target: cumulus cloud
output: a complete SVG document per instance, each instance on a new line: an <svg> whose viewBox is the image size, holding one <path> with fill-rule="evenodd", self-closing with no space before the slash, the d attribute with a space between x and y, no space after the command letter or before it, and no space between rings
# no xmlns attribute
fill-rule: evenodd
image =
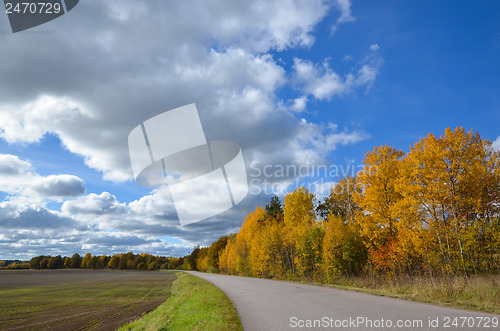
<svg viewBox="0 0 500 331"><path fill-rule="evenodd" d="M0 119L3 123L0 136L9 142L35 143L47 132L57 135L66 149L83 157L88 166L101 172L106 180L121 182L132 179L126 136L137 124L166 110L193 102L197 103L208 138L228 139L240 136L238 143L245 149L256 148L260 136L267 136L268 142L283 139L294 139L294 124L276 104L275 91L286 83L286 71L266 52L312 45L314 27L329 13L330 5L323 1L288 1L229 2L223 5L210 2L195 5L189 1L174 3L155 1L139 4L134 1L84 3L78 7L79 14L74 16L70 27L58 29L58 33L35 39L12 40L12 45L2 56L11 63L24 63L23 67L2 68L0 79ZM328 68L321 69L303 60L296 66L304 69L305 90L321 100L346 92L356 77L341 77ZM341 11L340 22L350 21L350 2L338 1L335 6ZM375 71L369 65L360 72L359 84L368 84ZM307 97L297 98L291 109L295 111L305 110ZM274 131L273 137L263 133L268 127L277 127L285 121L287 130ZM92 17L92 25L88 26L88 17ZM37 63L37 69L30 67L32 63ZM54 23L64 25L63 19ZM32 49L38 49L35 57Z"/></svg>
<svg viewBox="0 0 500 331"><path fill-rule="evenodd" d="M103 179L122 184L132 180L127 142L128 133L141 122L167 110L195 102L208 140L233 140L241 146L246 162L258 161L263 166L267 164L299 164L309 161L324 162L325 157L339 146L355 143L368 137L365 133L337 127L334 123L313 123L298 119L297 114L306 112L310 99L325 100L348 93L359 87L369 88L376 78L381 63L375 55L369 56L344 75L334 72L326 62L321 66L304 59L295 59L292 75L283 63L274 60L276 52L314 45L314 28L333 10L338 17L334 29L353 20L350 1L296 0L264 0L241 2L149 1L122 0L82 2L69 19L55 20L45 25L52 33L39 34L35 39L29 33L16 35L2 53L2 60L10 66L0 66L0 137L9 143L31 144L38 142L48 133L56 135L66 150L83 157L85 165L102 173ZM186 254L191 244L207 244L224 234L237 231L245 214L256 206L268 203L265 195L250 195L236 207L210 220L181 227L168 187L160 187L133 201L121 202L111 192L85 194L84 180L70 174L38 175L29 162L12 155L0 155L0 189L10 195L0 208L5 228L14 229L0 235L0 251L19 255L22 250L56 252L90 250L94 252L140 250L172 255ZM291 77L299 84L298 96L288 103L279 101L277 91L288 85ZM167 236L184 240L182 246L168 244L157 236ZM46 200L63 202L60 212L48 210ZM41 224L51 224L44 232L34 223L38 214ZM17 245L9 246L14 237ZM57 232L58 226L65 234Z"/></svg>
<svg viewBox="0 0 500 331"><path fill-rule="evenodd" d="M116 197L107 192L103 192L99 195L92 193L86 196L81 197L74 200L65 201L63 204L61 209L64 214L73 216L79 214L90 215L94 216L95 215L111 214L116 215L127 213L127 208L125 204L117 201Z"/></svg>
<svg viewBox="0 0 500 331"><path fill-rule="evenodd" d="M41 178L38 183L34 185L33 190L43 196L48 197L69 197L78 196L84 194L85 190L84 181L78 177L73 175L52 175L45 177Z"/></svg>
<svg viewBox="0 0 500 331"><path fill-rule="evenodd" d="M298 82L304 85L303 89L307 93L312 95L317 99L321 100L328 99L335 95L341 95L347 92L352 86L354 78L352 74L347 75L345 78L342 78L336 73L331 70L326 62L321 66L316 65L311 62L312 61L295 58L293 67L294 67L296 77Z"/></svg>
<svg viewBox="0 0 500 331"><path fill-rule="evenodd" d="M35 172L29 162L19 159L17 156L8 154L0 154L0 191L19 197L30 197L39 201L46 199L56 200L78 196L85 193L85 188L84 181L77 176L64 174L58 175L41 176Z"/></svg>
<svg viewBox="0 0 500 331"><path fill-rule="evenodd" d="M336 149L339 145L343 145L343 146L361 141L370 137L366 133L357 131L349 132L347 130L341 131L338 130L338 126L334 124L323 125L309 122L302 118L299 133L296 137L295 141L292 142L291 151L294 147L302 146L301 153L295 157L299 159L303 158L301 163L305 163L309 160L317 160L325 156L330 152ZM305 148L306 153L304 153L304 146L308 146Z"/></svg>
<svg viewBox="0 0 500 331"><path fill-rule="evenodd" d="M308 99L307 96L303 96L293 100L293 104L291 105L290 109L295 112L301 112L306 108Z"/></svg>
<svg viewBox="0 0 500 331"><path fill-rule="evenodd" d="M295 58L293 66L295 79L297 83L301 86L302 90L308 94L319 100L328 100L334 96L341 96L350 92L356 88L365 86L367 91L373 84L378 76L382 61L375 53L379 48L372 45L371 49L373 53L367 56L361 63L361 67L355 71L342 76L332 70L329 65L326 59L321 65L310 62L312 61Z"/></svg>
<svg viewBox="0 0 500 331"><path fill-rule="evenodd" d="M30 163L19 159L17 156L8 154L0 154L0 176L8 175L9 176L15 176L23 174L28 172L31 167Z"/></svg>
<svg viewBox="0 0 500 331"><path fill-rule="evenodd" d="M56 229L63 230L68 228L72 229L85 228L71 218L65 217L53 211L49 210L42 206L34 204L21 204L11 201L4 201L0 203L0 227L6 229Z"/></svg>

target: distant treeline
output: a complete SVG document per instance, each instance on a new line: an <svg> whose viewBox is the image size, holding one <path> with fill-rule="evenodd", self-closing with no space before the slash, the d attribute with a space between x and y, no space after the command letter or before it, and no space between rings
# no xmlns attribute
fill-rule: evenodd
<svg viewBox="0 0 500 331"><path fill-rule="evenodd" d="M16 260L0 260L0 269L29 269L29 265L28 261Z"/></svg>
<svg viewBox="0 0 500 331"><path fill-rule="evenodd" d="M388 145L376 147L364 155L364 168L353 177L347 177L339 181L328 196L322 202L318 202L315 195L306 188L300 187L286 195L283 207L277 196L264 208L258 207L246 217L238 234L223 237L205 249L197 247L182 261L185 269L283 279L303 279L332 282L339 276L378 275L390 278L400 276L468 275L500 272L500 152L494 150L490 141L481 139L479 134L459 128L452 130L448 128L443 136L437 137L431 134L415 143L407 154Z"/></svg>
<svg viewBox="0 0 500 331"><path fill-rule="evenodd" d="M185 258L155 256L150 254L134 254L132 251L127 253L117 254L110 256L104 255L94 256L88 252L83 258L76 252L72 257L52 256L41 256L33 257L29 263L29 268L34 269L54 269L71 268L100 269L107 268L111 269L130 270L146 270L169 269L179 269L183 264Z"/></svg>

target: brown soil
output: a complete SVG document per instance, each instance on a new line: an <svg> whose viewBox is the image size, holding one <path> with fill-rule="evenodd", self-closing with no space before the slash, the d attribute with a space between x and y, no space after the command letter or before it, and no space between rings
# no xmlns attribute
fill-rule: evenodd
<svg viewBox="0 0 500 331"><path fill-rule="evenodd" d="M62 304L57 300L51 300L50 293L55 290L54 285L61 285L61 290L63 294L66 287L72 290L76 288L86 290L92 288L96 283L105 284L103 288L110 289L135 286L143 288L155 285L169 288L176 277L172 273L157 272L94 270L55 270L39 271L20 270L0 272L0 295L3 290L20 288L27 289L36 289L39 293L37 297L23 301L24 305L14 313L9 316L0 310L0 330L59 330L63 331L74 330L115 330L126 323L136 320L144 314L153 310L167 299L168 293L150 290L143 291L139 297L124 300L122 296L117 302L97 296L93 297L83 295L73 298L75 304ZM9 307L14 308L12 304L5 302ZM46 294L44 286L48 286ZM31 310L34 306L38 309Z"/></svg>

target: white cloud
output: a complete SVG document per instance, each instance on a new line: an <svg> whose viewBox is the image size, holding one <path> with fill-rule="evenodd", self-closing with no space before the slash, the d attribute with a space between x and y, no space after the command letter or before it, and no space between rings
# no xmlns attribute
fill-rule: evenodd
<svg viewBox="0 0 500 331"><path fill-rule="evenodd" d="M307 96L303 96L293 100L293 104L291 105L290 109L295 112L301 112L306 108L308 99Z"/></svg>
<svg viewBox="0 0 500 331"><path fill-rule="evenodd" d="M42 206L35 204L21 204L16 201L4 201L0 203L0 228L5 229L57 229L62 230L67 228L84 230L84 226L72 219L61 215L56 212L49 210Z"/></svg>
<svg viewBox="0 0 500 331"><path fill-rule="evenodd" d="M259 52L267 51L271 49L283 50L290 47L303 46L310 46L315 40L311 33L316 25L327 13L329 9L328 2L320 0L291 0L271 1L260 0L249 2L229 2L224 4L220 3L206 2L193 4L189 1L184 2L194 20L198 20L205 29L221 44L234 44Z"/></svg>
<svg viewBox="0 0 500 331"><path fill-rule="evenodd" d="M326 17L333 4L340 13L334 28L353 20L350 1L297 0L219 1L149 1L121 0L85 2L78 6L79 15L72 15L72 20L55 20L51 26L56 28L54 33L40 35L35 38L11 38L2 53L3 62L11 64L0 68L0 137L9 143L29 144L39 142L46 133L57 135L65 149L83 157L86 165L101 172L105 181L122 182L132 179L127 142L128 133L141 122L169 109L196 102L207 139L235 141L241 146L247 163L257 160L264 164L299 164L313 160L320 162L340 145L355 143L367 137L363 132L340 130L333 124L301 122L291 112L307 111L309 97L324 100L348 93L359 86L368 87L377 79L379 65L374 55L361 62L346 75L337 74L325 64L321 66L304 59L297 59L294 75L286 72L284 63L275 61L271 52L314 45L314 28ZM111 192L83 195L84 183L79 177L63 174L40 176L29 163L13 155L0 155L0 189L9 195L0 207L4 228L14 226L15 230L0 233L0 251L17 256L24 250L28 254L88 250L95 253L111 251L120 252L138 249L167 255L188 253L189 248L167 244L157 236L168 236L184 240L186 245L207 243L240 227L243 215L257 204L265 203L263 196L252 196L219 217L181 228L168 187L161 187L130 203L120 202ZM301 89L297 98L285 106L276 94L288 83L291 76L298 80ZM63 201L61 212L49 210L47 201Z"/></svg>
<svg viewBox="0 0 500 331"><path fill-rule="evenodd" d="M42 196L47 197L69 197L78 196L84 194L85 190L84 181L78 177L73 175L52 175L45 177L43 177L34 185L33 190L38 193Z"/></svg>
<svg viewBox="0 0 500 331"><path fill-rule="evenodd" d="M24 104L6 104L0 105L0 122L2 122L2 128L0 128L0 137L11 143L17 142L26 143L38 142L46 132L54 132L55 127L73 123L81 120L88 115L83 113L80 106L76 103L67 98L58 98L45 95Z"/></svg>
<svg viewBox="0 0 500 331"><path fill-rule="evenodd" d="M361 141L366 139L369 137L366 133L355 131L351 132L345 131L338 132L337 125L333 124L324 125L308 122L302 118L299 133L297 135L293 145L300 146L302 147L301 153L304 151L302 146L306 146L311 159L317 159L321 157L325 157L328 153L335 150L339 145L343 145L343 146ZM302 163L306 163L305 159Z"/></svg>
<svg viewBox="0 0 500 331"><path fill-rule="evenodd" d="M322 67L313 64L311 61L295 58L293 66L298 82L304 84L304 91L309 94L313 95L317 99L321 100L328 99L335 95L340 95L348 91L352 83L353 78L350 74L344 79L330 69L327 63L324 63Z"/></svg>
<svg viewBox="0 0 500 331"><path fill-rule="evenodd" d="M500 151L500 136L494 141L493 142L492 146L496 151Z"/></svg>
<svg viewBox="0 0 500 331"><path fill-rule="evenodd" d="M103 192L99 195L92 193L86 196L80 197L74 200L65 201L62 206L61 209L63 213L69 216L74 216L80 214L95 216L95 215L112 214L123 214L127 213L127 208L125 204L117 201L116 197L107 192Z"/></svg>
<svg viewBox="0 0 500 331"><path fill-rule="evenodd" d="M351 61L353 60L352 56L348 55L345 55L342 59L342 61L347 62Z"/></svg>
<svg viewBox="0 0 500 331"><path fill-rule="evenodd" d="M374 44L370 46L370 50L374 51L378 51L380 48L378 44Z"/></svg>
<svg viewBox="0 0 500 331"><path fill-rule="evenodd" d="M335 0L335 4L337 8L340 12L340 16L337 20L335 24L332 26L331 31L332 34L336 32L338 30L339 26L345 23L351 22L355 21L355 19L352 15L351 8L352 5L350 0Z"/></svg>
<svg viewBox="0 0 500 331"><path fill-rule="evenodd" d="M31 164L28 162L19 159L17 156L8 154L0 154L0 176L8 175L9 176L15 176L24 174L28 172L31 168Z"/></svg>
<svg viewBox="0 0 500 331"><path fill-rule="evenodd" d="M349 73L342 77L331 69L326 58L322 65L315 64L308 60L295 58L293 66L295 78L297 82L302 88L303 91L319 100L327 100L336 95L341 96L350 92L354 89L360 87L365 86L367 92L373 84L378 76L382 61L375 53L369 55L362 61L361 66L355 73ZM372 46L372 52L376 51Z"/></svg>
<svg viewBox="0 0 500 331"><path fill-rule="evenodd" d="M41 176L32 170L32 166L29 162L19 159L17 156L8 154L0 154L0 190L14 196L11 199L15 198L20 199L24 197L34 199L33 201L54 200L58 200L81 195L85 193L85 188L84 181L77 176L64 174L58 175Z"/></svg>
<svg viewBox="0 0 500 331"><path fill-rule="evenodd" d="M103 173L103 179L118 182L132 179L128 154L127 136L131 129L144 120L172 108L193 102L197 103L208 138L234 140L234 136L241 136L239 143L245 149L257 148L261 136L276 139L292 139L296 127L276 102L276 91L286 83L286 73L284 67L276 63L267 51L274 49L282 50L291 47L311 46L314 27L328 13L329 5L322 0L304 1L285 0L219 4L210 2L195 5L188 0L177 3L155 2L142 3L139 7L135 1L89 3L79 7L81 18L92 17L92 26L76 18L69 29L62 29L52 38L33 45L28 42L13 45L4 56L6 60L16 58L15 63L36 63L52 74L44 79L37 72L14 67L0 78L0 120L2 124L0 136L9 142L36 143L47 131L57 135L68 150L84 157L86 165ZM304 61L305 69L312 66L305 88L306 92L321 100L347 92L352 84L351 74L343 78L328 68L320 69ZM341 10L340 22L347 22L350 16L350 2L340 1L335 5ZM368 67L359 72L362 76L356 81L368 84L374 72ZM307 95L295 100L292 110L305 110ZM286 122L286 129L274 130L273 137L261 133L268 127L281 125ZM37 48L40 54L35 57L27 49ZM20 74L24 77L22 85L15 85ZM140 16L130 8L139 8Z"/></svg>

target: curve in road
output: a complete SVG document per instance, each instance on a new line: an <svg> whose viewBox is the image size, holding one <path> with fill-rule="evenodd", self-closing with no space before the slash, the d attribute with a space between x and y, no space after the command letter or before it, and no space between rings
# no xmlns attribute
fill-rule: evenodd
<svg viewBox="0 0 500 331"><path fill-rule="evenodd" d="M500 316L496 315L385 297L326 287L265 279L213 274L188 271L192 274L207 280L222 290L232 301L238 312L245 331L284 330L421 330L500 330L499 322Z"/></svg>

